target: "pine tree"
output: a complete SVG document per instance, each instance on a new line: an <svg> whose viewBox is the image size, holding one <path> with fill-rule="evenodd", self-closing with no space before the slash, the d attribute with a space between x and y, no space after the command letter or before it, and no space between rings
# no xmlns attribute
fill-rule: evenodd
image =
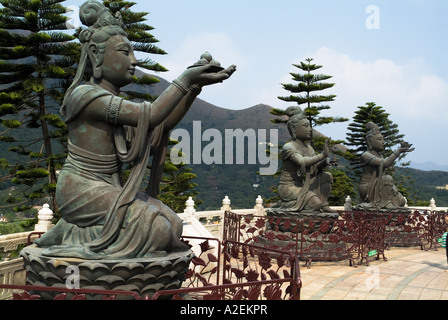
<svg viewBox="0 0 448 320"><path fill-rule="evenodd" d="M291 92L292 94L288 96L280 96L279 99L288 102L294 102L299 106L305 105L305 108L302 108L306 115L312 128L326 124L336 122L344 122L349 120L342 117L337 117L321 116L321 111L330 109L330 105L323 105L322 103L334 101L335 95L329 95L315 94L316 92L331 88L335 85L334 83L322 82L332 78L332 76L321 74L313 74L313 72L322 68L321 65L312 64L313 58L307 58L305 62L300 62L300 64L293 64L293 66L305 72L306 73L290 73L293 79L298 84L282 84L284 89ZM278 109L274 109L272 114L279 115L283 115L285 114ZM313 134L311 141L312 146L315 146L314 136Z"/></svg>
<svg viewBox="0 0 448 320"><path fill-rule="evenodd" d="M66 28L65 8L56 0L0 0L3 6L0 10L0 84L2 91L0 95L0 116L3 129L0 133L1 141L10 145L8 150L16 153L0 160L2 168L9 170L3 175L2 180L8 180L17 186L8 201L11 206L21 204L15 209L20 210L28 208L33 199L49 196L55 208L54 193L57 179L56 172L61 167L60 160L65 159L64 155L55 155L58 151L64 153L64 138L66 138L66 126L58 115L60 101L66 88L69 84L74 72L72 67L76 61L78 54L78 44L70 42L74 37L60 31Z"/></svg>
<svg viewBox="0 0 448 320"><path fill-rule="evenodd" d="M167 53L155 45L158 41L150 32L155 28L145 23L147 12L134 12L130 9L137 3L128 1L116 0L103 1L104 5L110 9L113 15L119 11L123 19L125 32L126 31L135 51L144 54L146 58L138 58L138 66L144 69L156 72L165 72L167 69L153 60L147 57L147 54L165 55ZM141 90L148 85L153 85L159 82L158 78L145 74L138 78L135 75L133 84L124 88L122 92L131 100L141 100L152 101L156 98L149 94L147 90Z"/></svg>
<svg viewBox="0 0 448 320"><path fill-rule="evenodd" d="M186 202L190 196L193 198L196 206L201 204L204 202L197 197L199 193L195 188L197 187L197 183L191 181L197 177L193 172L193 169L187 166L182 162L178 164L174 164L170 159L171 149L169 149L167 153L167 157L165 161L164 170L161 180L160 191L158 198L160 200L172 209L174 212L181 213L185 207ZM170 144L172 148L179 142L170 138L169 144ZM178 155L182 157L182 154Z"/></svg>
<svg viewBox="0 0 448 320"><path fill-rule="evenodd" d="M196 174L193 173L193 169L182 163L178 165L174 165L168 158L165 162L165 167L164 174L162 177L160 189L160 193L158 197L162 202L171 208L174 212L179 213L183 212L187 200L191 196L195 202L195 206L204 203L196 197L200 193L196 190L197 184L192 182L192 179L196 178Z"/></svg>
<svg viewBox="0 0 448 320"><path fill-rule="evenodd" d="M329 170L333 176L333 182L332 187L328 201L329 201L330 205L341 206L345 204L345 199L349 196L352 198L356 196L355 187L352 179L348 177L345 171L338 168L333 169Z"/></svg>

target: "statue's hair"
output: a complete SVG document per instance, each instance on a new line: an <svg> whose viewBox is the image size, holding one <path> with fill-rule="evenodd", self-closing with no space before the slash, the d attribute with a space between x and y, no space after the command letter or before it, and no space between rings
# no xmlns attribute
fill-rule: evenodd
<svg viewBox="0 0 448 320"><path fill-rule="evenodd" d="M108 8L103 4L95 0L90 0L81 5L79 13L81 22L88 27L82 30L81 30L78 37L82 47L80 60L76 74L72 83L66 93L64 101L61 108L61 112L64 116L64 108L66 99L71 93L82 81L86 70L90 70L92 66L97 67L102 65L104 57L107 41L111 36L118 35L128 36L123 27L123 21L120 13L118 11L114 17ZM94 43L97 45L96 60L91 62L88 56L88 44Z"/></svg>
<svg viewBox="0 0 448 320"><path fill-rule="evenodd" d="M109 9L100 2L93 0L89 0L82 5L80 9L80 21L89 28L80 31L79 39L81 43L93 41L96 43L101 43L106 41L110 36L118 34L127 35L123 28L123 21L120 13L118 11L114 18Z"/></svg>
<svg viewBox="0 0 448 320"><path fill-rule="evenodd" d="M302 109L300 107L296 106L290 106L285 110L285 114L290 117L291 117L298 114L302 114Z"/></svg>
<svg viewBox="0 0 448 320"><path fill-rule="evenodd" d="M301 120L306 119L306 115L305 114L301 109L300 107L295 106L293 107L289 107L285 110L285 114L289 116L289 120L287 122L287 128L292 138L295 139L296 135L296 130L297 126Z"/></svg>

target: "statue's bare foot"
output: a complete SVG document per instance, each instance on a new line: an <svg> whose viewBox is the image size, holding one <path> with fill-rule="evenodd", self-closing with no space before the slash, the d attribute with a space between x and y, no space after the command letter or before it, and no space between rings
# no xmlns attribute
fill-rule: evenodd
<svg viewBox="0 0 448 320"><path fill-rule="evenodd" d="M323 213L324 212L331 213L337 213L337 211L333 209L329 206L326 206L322 208Z"/></svg>

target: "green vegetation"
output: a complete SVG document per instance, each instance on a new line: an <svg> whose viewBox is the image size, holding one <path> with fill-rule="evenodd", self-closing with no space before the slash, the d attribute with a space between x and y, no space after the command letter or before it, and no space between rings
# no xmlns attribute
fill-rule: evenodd
<svg viewBox="0 0 448 320"><path fill-rule="evenodd" d="M31 208L35 199L48 198L53 207L55 207L54 193L57 180L56 171L60 169L65 158L66 126L58 115L59 104L74 73L73 67L77 60L79 45L70 41L75 38L61 31L66 28L65 8L59 3L63 1L47 0L37 1L3 0L0 2L3 6L0 10L0 84L2 91L0 95L0 121L3 128L0 132L0 140L5 143L3 150L12 153L1 159L2 175L0 179L2 186L8 188L8 200L1 207L10 207L17 211L22 211Z"/></svg>

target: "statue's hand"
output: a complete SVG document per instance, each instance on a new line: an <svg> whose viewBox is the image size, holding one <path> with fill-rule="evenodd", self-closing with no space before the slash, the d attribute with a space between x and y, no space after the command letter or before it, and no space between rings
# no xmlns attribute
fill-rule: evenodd
<svg viewBox="0 0 448 320"><path fill-rule="evenodd" d="M401 145L402 146L398 149L400 154L403 153L410 152L414 151L415 148L412 148L412 144L410 144L407 142L402 142Z"/></svg>
<svg viewBox="0 0 448 320"><path fill-rule="evenodd" d="M221 82L229 78L236 70L236 66L232 65L225 69L221 67L221 65L218 61L214 60L212 56L209 52L205 52L196 63L187 69L178 79L180 81L187 87L194 85L201 87Z"/></svg>
<svg viewBox="0 0 448 320"><path fill-rule="evenodd" d="M228 75L228 77L227 78L231 76L236 70L236 65L232 65L227 68L223 70L218 72L218 74L220 73L224 73Z"/></svg>
<svg viewBox="0 0 448 320"><path fill-rule="evenodd" d="M322 153L326 158L329 155L330 151L330 144L329 146L331 138L327 138L325 141Z"/></svg>
<svg viewBox="0 0 448 320"><path fill-rule="evenodd" d="M197 66L187 69L178 79L188 87L193 85L197 85L201 87L218 83L222 82L230 77L236 70L236 66L234 65L214 73L215 66L211 64L204 64L206 65Z"/></svg>

